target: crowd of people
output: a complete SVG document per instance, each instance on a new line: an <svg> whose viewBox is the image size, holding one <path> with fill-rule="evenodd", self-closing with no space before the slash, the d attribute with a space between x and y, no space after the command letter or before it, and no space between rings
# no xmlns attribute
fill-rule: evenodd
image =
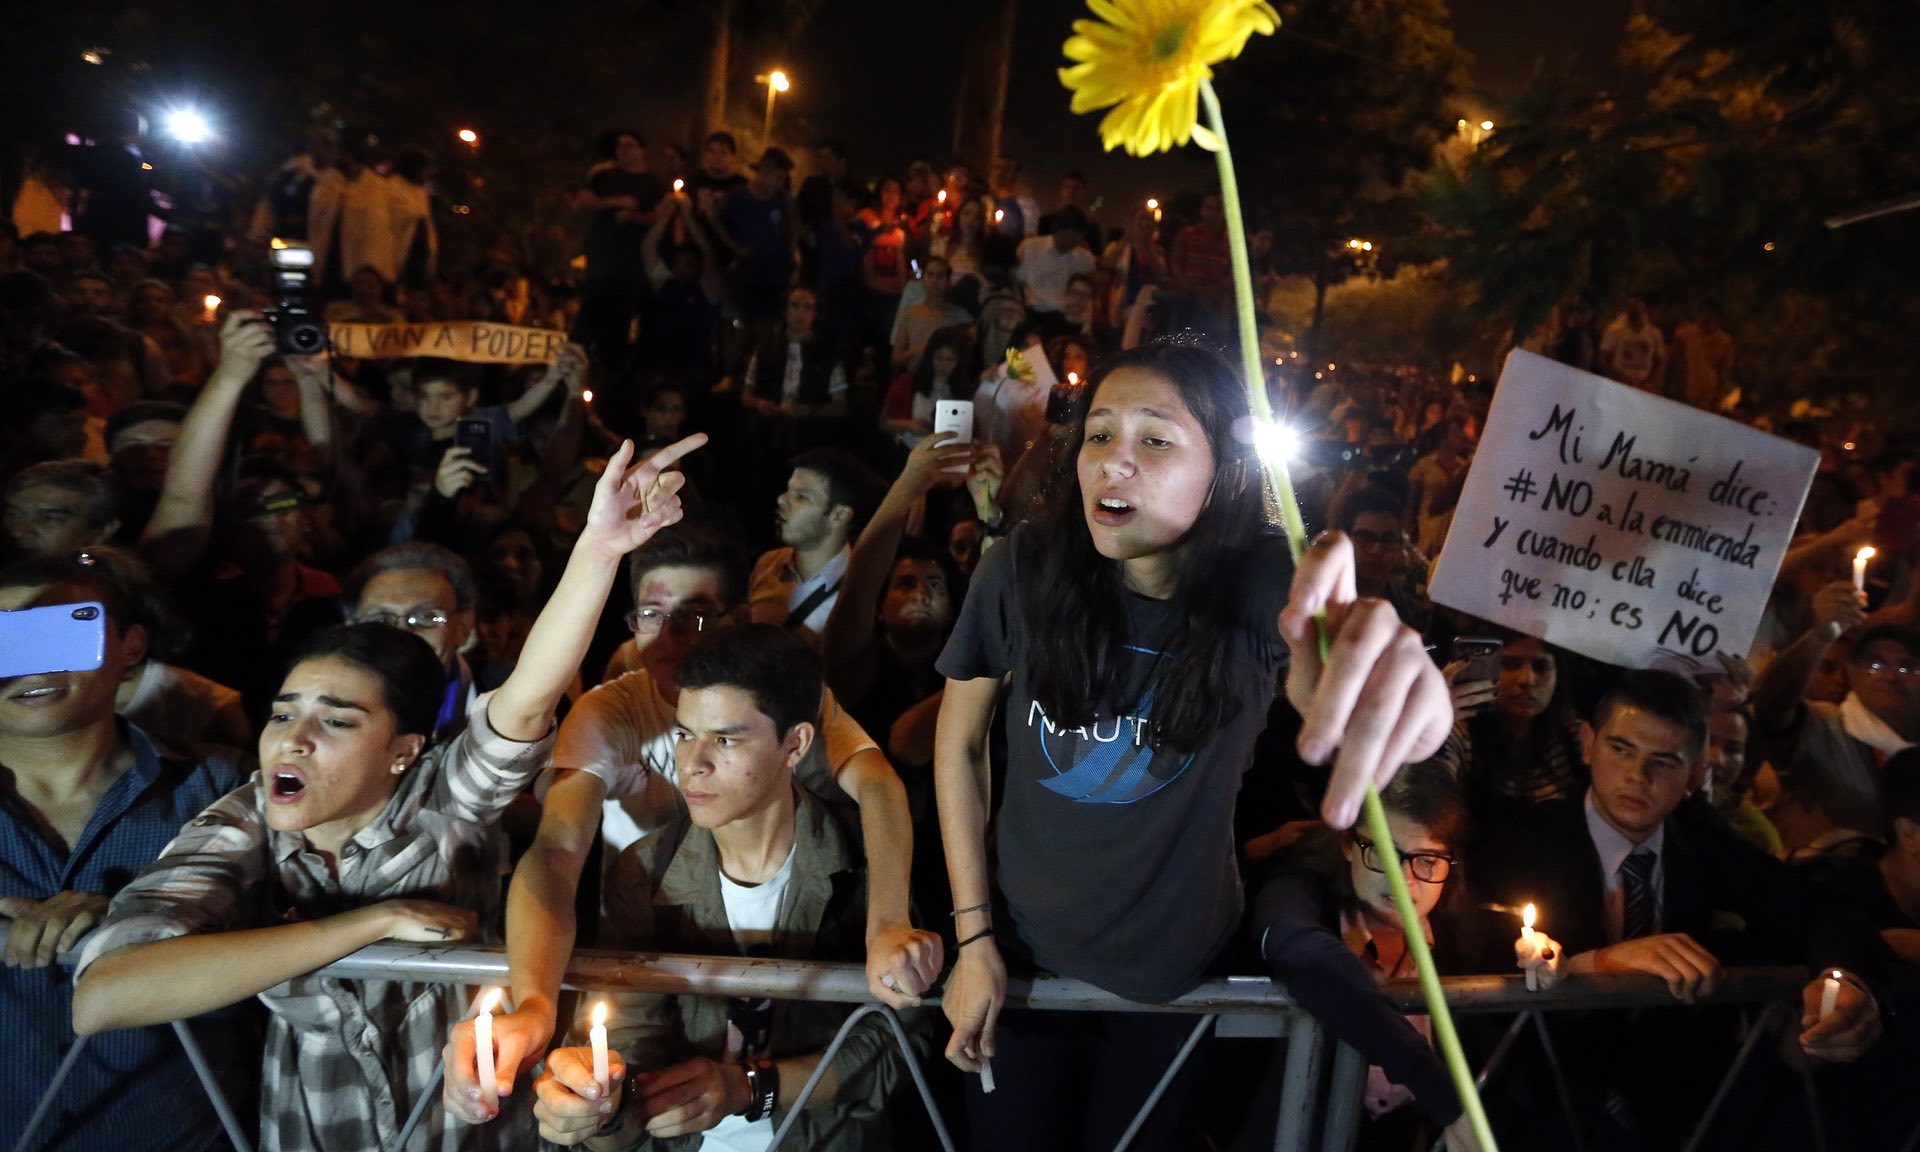
<svg viewBox="0 0 1920 1152"><path fill-rule="evenodd" d="M1673 1009L1553 1016L1566 1093L1526 1040L1484 1092L1502 1142L1563 1140L1569 1115L1593 1149L1678 1148L1751 1027L1771 1028L1709 1140L1730 1148L1810 1147L1804 1076L1817 1086L1832 1147L1895 1145L1911 1131L1920 911L1920 511L1912 440L1781 416L1767 425L1824 453L1753 652L1652 670L1613 669L1431 602L1425 591L1493 396L1492 382L1281 357L1267 388L1305 438L1296 479L1315 544L1296 565L1270 521L1233 334L1231 261L1219 195L1203 191L1191 222L1141 208L1107 232L1084 179L1070 173L1043 207L1012 159L859 178L843 145L742 159L730 134L654 149L637 129L609 132L575 196L584 259L568 278L514 265L441 266L427 155L351 156L322 124L224 231L121 234L73 203L74 231L0 232L0 473L5 503L0 595L0 915L6 917L0 1140L19 1133L78 1036L87 1039L38 1133L39 1148L220 1148L220 1123L167 1024L186 1019L265 1149L529 1147L765 1149L852 1006L711 996L577 996L561 989L575 947L857 963L935 1073L933 1091L976 1149L1110 1148L1187 1038L1190 1019L1147 1011L1043 1012L1007 1003L1008 978L1051 972L1151 1005L1224 973L1267 973L1368 1061L1363 1148L1477 1147L1423 1016L1402 1014L1382 986L1413 971L1377 843L1357 820L1366 784L1379 785L1406 881L1443 974L1649 973L1667 984ZM311 248L313 303L332 324L480 321L564 331L565 350L534 366L281 352L268 242ZM1541 346L1562 360L1703 406L1738 408L1732 344L1704 301L1669 339L1638 299L1602 332L1589 302L1569 303ZM835 1149L932 1146L888 1021L868 1016L833 1055L786 1146ZM1133 1148L1270 1147L1281 1056L1271 1042L1217 1039L1171 1082ZM480 1038L471 988L317 973L380 940L504 943L511 977ZM1735 964L1802 968L1805 1003L1761 1021L1700 1001ZM90 626L98 660L61 663L54 640ZM1468 1050L1483 1061L1506 1021L1462 1020ZM949 401L972 402L971 436L935 429ZM1539 947L1516 948L1523 903L1544 908ZM607 1066L588 1044L594 1007L610 1008ZM1849 562L1864 542L1879 554L1858 587Z"/></svg>

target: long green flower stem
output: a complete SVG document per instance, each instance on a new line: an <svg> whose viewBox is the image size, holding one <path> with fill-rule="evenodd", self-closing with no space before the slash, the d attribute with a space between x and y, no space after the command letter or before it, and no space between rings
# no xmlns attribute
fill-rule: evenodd
<svg viewBox="0 0 1920 1152"><path fill-rule="evenodd" d="M1364 800L1364 816L1397 907L1439 1046L1474 1134L1483 1152L1498 1151L1445 999L1420 920L1409 893L1403 869L1377 788L1369 783ZM1210 128L1218 140L1217 160L1238 314L1239 340L1250 410L1257 426L1271 426L1273 415L1260 348L1245 230L1234 168L1219 100L1209 81L1201 81L1200 94ZM1306 547L1306 532L1285 461L1275 454L1265 456L1265 468L1278 502L1289 547L1297 566ZM1328 640L1322 623L1319 639L1323 667L1328 654Z"/></svg>

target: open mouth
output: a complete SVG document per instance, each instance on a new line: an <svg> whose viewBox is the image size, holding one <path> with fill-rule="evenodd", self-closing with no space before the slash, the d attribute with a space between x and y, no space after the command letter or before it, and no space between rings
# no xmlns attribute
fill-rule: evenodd
<svg viewBox="0 0 1920 1152"><path fill-rule="evenodd" d="M1104 497L1097 500L1091 515L1096 523L1108 526L1115 526L1126 523L1137 511L1132 504L1119 498Z"/></svg>
<svg viewBox="0 0 1920 1152"><path fill-rule="evenodd" d="M297 802L304 794L307 788L307 782L302 774L295 770L285 766L278 766L273 769L269 785L269 794L271 802L278 804L289 804Z"/></svg>
<svg viewBox="0 0 1920 1152"><path fill-rule="evenodd" d="M14 701L29 704L42 704L66 696L68 688L65 683L41 679L29 681L23 685L16 685L14 690L8 693L8 698Z"/></svg>

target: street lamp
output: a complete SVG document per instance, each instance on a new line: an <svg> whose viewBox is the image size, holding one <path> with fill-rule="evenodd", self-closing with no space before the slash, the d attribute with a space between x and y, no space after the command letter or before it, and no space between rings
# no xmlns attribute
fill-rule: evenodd
<svg viewBox="0 0 1920 1152"><path fill-rule="evenodd" d="M190 145L202 143L212 138L213 130L205 116L195 108L188 106L168 111L164 121L167 132L181 144Z"/></svg>
<svg viewBox="0 0 1920 1152"><path fill-rule="evenodd" d="M790 90L790 81L785 71L775 70L769 73L755 77L756 82L767 84L767 100L763 125L763 141L770 145L776 95Z"/></svg>

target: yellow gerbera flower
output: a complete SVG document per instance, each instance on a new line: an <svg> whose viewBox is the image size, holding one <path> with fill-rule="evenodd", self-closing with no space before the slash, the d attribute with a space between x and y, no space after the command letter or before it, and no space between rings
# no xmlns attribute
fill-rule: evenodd
<svg viewBox="0 0 1920 1152"><path fill-rule="evenodd" d="M1217 137L1198 121L1199 87L1212 78L1211 65L1238 56L1253 33L1271 35L1279 25L1279 15L1267 0L1087 0L1096 20L1077 20L1063 53L1075 64L1058 71L1063 84L1073 92L1071 109L1078 114L1112 107L1099 126L1105 148L1122 147L1138 157L1195 141L1216 151Z"/></svg>

